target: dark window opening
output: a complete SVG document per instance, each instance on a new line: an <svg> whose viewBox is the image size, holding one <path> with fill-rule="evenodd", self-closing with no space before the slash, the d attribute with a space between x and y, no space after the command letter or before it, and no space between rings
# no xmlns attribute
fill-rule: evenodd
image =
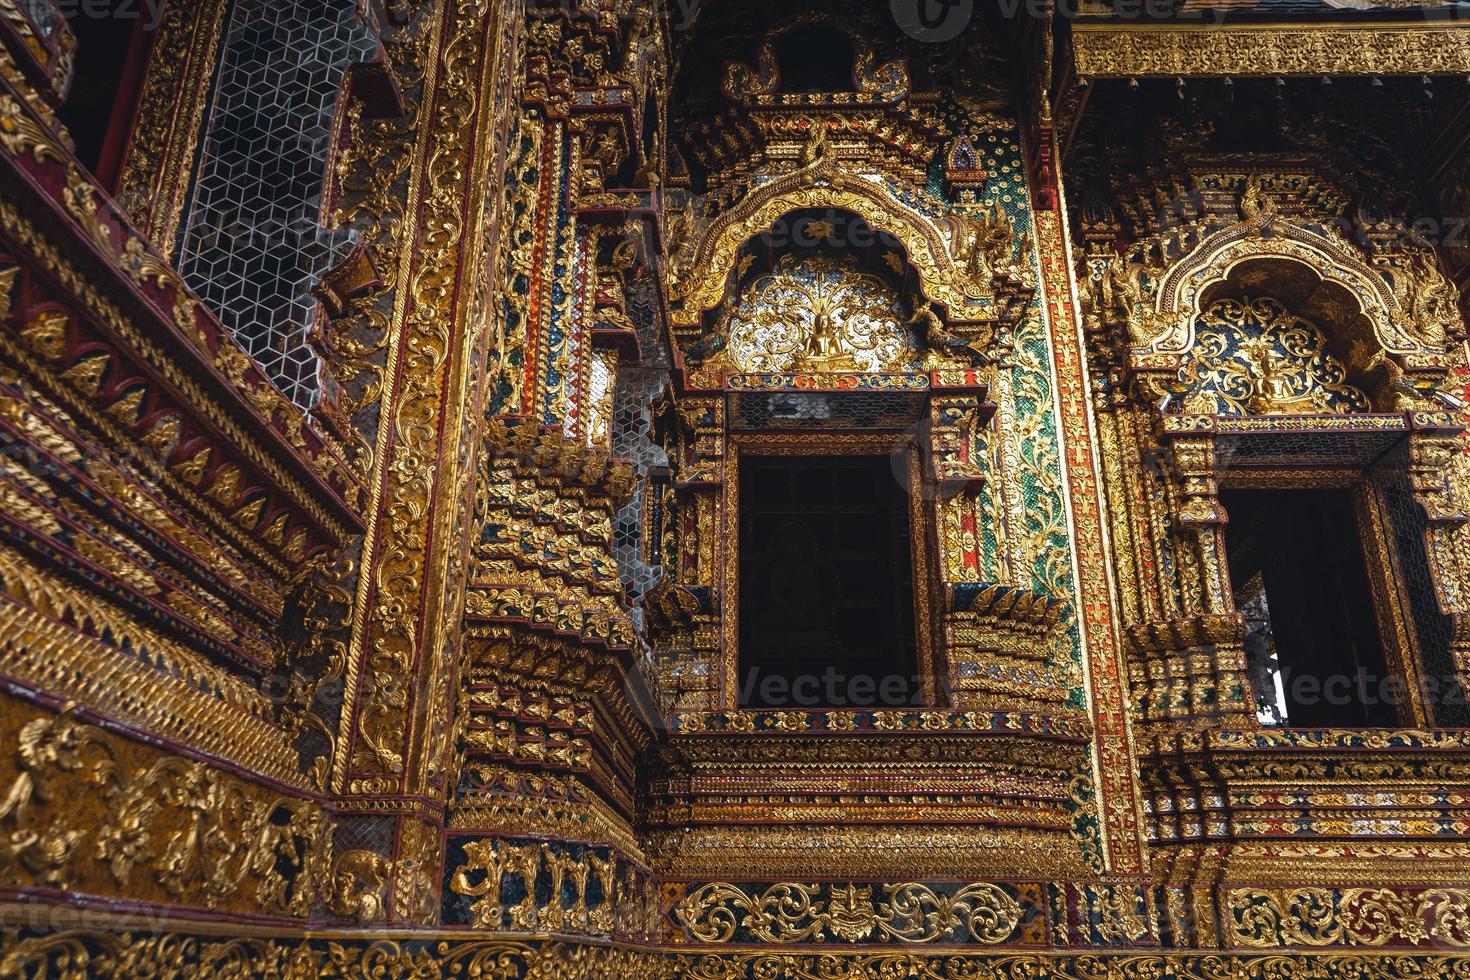
<svg viewBox="0 0 1470 980"><path fill-rule="evenodd" d="M76 39L75 67L70 88L57 114L73 138L77 158L107 190L114 191L132 127L152 29L150 5L128 0L99 1L86 4L68 5L67 22Z"/></svg>
<svg viewBox="0 0 1470 980"><path fill-rule="evenodd" d="M1387 670L1352 490L1225 491L1220 498L1229 516L1226 543L1231 583L1237 609L1245 615L1247 665L1262 723L1300 727L1391 726L1397 723L1394 699L1383 695L1395 689Z"/></svg>
<svg viewBox="0 0 1470 980"><path fill-rule="evenodd" d="M904 707L922 704L922 685L918 677L913 577L907 495L889 456L744 457L740 463L739 702L742 707Z"/></svg>
<svg viewBox="0 0 1470 980"><path fill-rule="evenodd" d="M834 26L823 24L797 25L781 35L776 44L777 65L780 78L779 91L789 93L828 93L849 92L854 90L853 70L856 55L852 39L844 32Z"/></svg>

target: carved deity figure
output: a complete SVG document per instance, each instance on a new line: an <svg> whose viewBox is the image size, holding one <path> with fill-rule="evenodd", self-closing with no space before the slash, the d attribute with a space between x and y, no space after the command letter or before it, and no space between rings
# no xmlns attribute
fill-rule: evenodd
<svg viewBox="0 0 1470 980"><path fill-rule="evenodd" d="M978 214L956 214L949 218L953 255L964 274L967 290L971 295L987 296L992 294L994 279L1012 273L1014 268L1013 254L1016 231L1013 222L997 199L986 209Z"/></svg>
<svg viewBox="0 0 1470 980"><path fill-rule="evenodd" d="M833 324L830 313L820 308L815 311L813 330L806 343L799 363L801 367L813 370L840 370L851 369L852 359L843 351L841 341Z"/></svg>
<svg viewBox="0 0 1470 980"><path fill-rule="evenodd" d="M1462 334L1464 329L1459 304L1459 293L1453 284L1441 271L1436 258L1430 250L1416 250L1412 255L1409 266L1395 277L1396 290L1402 305L1413 321L1418 338L1431 348L1444 349L1448 337Z"/></svg>
<svg viewBox="0 0 1470 980"><path fill-rule="evenodd" d="M1305 413L1319 408L1319 402L1310 392L1301 394L1295 391L1289 375L1277 360L1267 354L1258 364L1258 371L1251 379L1251 392L1247 406L1254 415Z"/></svg>

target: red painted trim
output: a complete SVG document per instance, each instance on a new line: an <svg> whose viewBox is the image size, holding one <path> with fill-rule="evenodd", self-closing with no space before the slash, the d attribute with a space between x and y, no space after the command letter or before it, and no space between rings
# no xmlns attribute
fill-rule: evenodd
<svg viewBox="0 0 1470 980"><path fill-rule="evenodd" d="M151 29L142 17L136 23L112 108L108 130L104 140L95 174L98 183L111 195L115 195L136 125L140 101L147 70L158 33L156 25Z"/></svg>

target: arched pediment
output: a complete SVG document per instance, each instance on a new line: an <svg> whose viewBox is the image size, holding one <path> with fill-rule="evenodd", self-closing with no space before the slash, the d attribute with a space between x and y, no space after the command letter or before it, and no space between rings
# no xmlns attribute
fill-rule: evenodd
<svg viewBox="0 0 1470 980"><path fill-rule="evenodd" d="M900 202L875 180L837 170L830 160L767 184L712 222L697 246L684 274L672 291L677 304L672 316L676 327L697 327L704 315L726 301L730 277L744 243L772 228L785 215L800 210L825 209L851 211L875 229L891 235L900 242L915 272L923 299L943 305L952 320L982 319L988 314L969 300L957 280L959 268L950 251L950 240L935 222Z"/></svg>
<svg viewBox="0 0 1470 980"><path fill-rule="evenodd" d="M1443 338L1435 339L1409 316L1383 276L1349 248L1318 233L1286 223L1273 215L1265 219L1237 225L1209 237L1178 262L1163 277L1154 301L1153 333L1141 350L1158 354L1181 354L1194 347L1196 319L1230 282L1248 267L1285 269L1289 267L1335 288L1339 295L1350 296L1355 307L1350 316L1366 318L1376 342L1386 353L1404 355L1434 353L1442 350Z"/></svg>

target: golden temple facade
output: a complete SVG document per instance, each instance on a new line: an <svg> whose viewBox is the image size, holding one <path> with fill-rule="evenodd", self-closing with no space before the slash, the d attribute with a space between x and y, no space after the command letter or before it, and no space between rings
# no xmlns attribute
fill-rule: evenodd
<svg viewBox="0 0 1470 980"><path fill-rule="evenodd" d="M1470 978L1470 35L1464 0L313 0L0 0L0 977L908 978Z"/></svg>

